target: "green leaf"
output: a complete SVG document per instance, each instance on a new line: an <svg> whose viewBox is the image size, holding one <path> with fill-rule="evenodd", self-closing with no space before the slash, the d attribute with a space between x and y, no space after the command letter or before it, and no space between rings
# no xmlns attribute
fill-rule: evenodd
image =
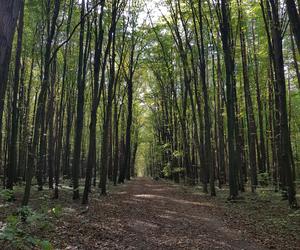
<svg viewBox="0 0 300 250"><path fill-rule="evenodd" d="M46 240L43 240L42 242L41 240L39 245L42 249L43 250L53 250L54 249L50 242Z"/></svg>

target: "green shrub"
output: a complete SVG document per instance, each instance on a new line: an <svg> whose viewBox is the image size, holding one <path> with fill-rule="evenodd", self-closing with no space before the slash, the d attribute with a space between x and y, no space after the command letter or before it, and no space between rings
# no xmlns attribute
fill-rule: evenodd
<svg viewBox="0 0 300 250"><path fill-rule="evenodd" d="M271 177L270 179L269 173L265 172L266 173L259 173L258 176L258 181L259 185L263 186L264 187L269 186L269 185L271 181Z"/></svg>
<svg viewBox="0 0 300 250"><path fill-rule="evenodd" d="M163 175L166 177L170 177L172 172L170 163L168 163L164 166L163 171Z"/></svg>
<svg viewBox="0 0 300 250"><path fill-rule="evenodd" d="M182 174L185 172L185 169L181 167L176 167L175 169L174 167L173 173Z"/></svg>
<svg viewBox="0 0 300 250"><path fill-rule="evenodd" d="M63 210L61 206L59 205L51 209L51 213L56 217L60 217L61 215Z"/></svg>
<svg viewBox="0 0 300 250"><path fill-rule="evenodd" d="M39 231L51 226L51 224L47 215L47 214L37 212L26 206L23 207L18 209L17 213L13 215L9 215L6 219L5 223L1 229L0 227L0 241L4 241L6 245L11 247L13 249L32 249L33 247L37 247L43 250L49 250L54 249L49 241L40 239L38 237L34 236L35 232Z"/></svg>
<svg viewBox="0 0 300 250"><path fill-rule="evenodd" d="M0 196L2 200L8 201L12 201L14 198L14 191L12 190L6 189L4 189L0 191Z"/></svg>

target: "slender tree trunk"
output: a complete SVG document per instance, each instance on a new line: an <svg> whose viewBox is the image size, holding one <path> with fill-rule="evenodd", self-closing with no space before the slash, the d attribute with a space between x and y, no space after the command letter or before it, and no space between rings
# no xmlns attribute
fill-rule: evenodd
<svg viewBox="0 0 300 250"><path fill-rule="evenodd" d="M48 118L49 131L48 136L48 168L49 188L53 190L54 165L55 167L55 144L54 125L55 105L55 95L56 75L56 59L55 57L52 64L51 81L50 92L49 97L47 114Z"/></svg>
<svg viewBox="0 0 300 250"><path fill-rule="evenodd" d="M80 25L79 51L78 67L77 78L77 110L75 134L75 142L73 158L72 171L73 193L73 200L79 199L79 182L80 162L81 158L82 138L83 123L84 115L84 101L85 83L83 80L83 75L84 53L84 41L85 21L83 17L85 13L85 0L83 0L81 4L81 19L83 19Z"/></svg>
<svg viewBox="0 0 300 250"><path fill-rule="evenodd" d="M58 191L61 168L61 159L64 154L62 152L63 143L64 125L65 105L66 107L65 100L66 84L67 80L68 62L69 46L70 45L66 44L63 55L63 65L62 80L62 84L60 96L58 112L56 112L55 130L57 134L55 141L55 151L54 176L55 182L54 195L54 199L58 199L59 193ZM67 23L66 32L66 37L69 37L71 21L73 16L74 0L70 0L69 3ZM64 170L70 168L65 165ZM68 113L68 118L72 115ZM70 156L68 151L68 156L65 156L66 158ZM67 144L66 148L70 146ZM69 121L67 118L67 124ZM67 150L65 148L65 153ZM68 96L71 98L71 95Z"/></svg>
<svg viewBox="0 0 300 250"><path fill-rule="evenodd" d="M131 159L130 155L131 149L131 133L132 117L132 113L133 93L133 75L131 75L129 80L127 82L127 99L128 97L127 110L128 114L127 118L126 137L125 152L124 167L123 165L124 177L126 177L128 179L130 179L130 163ZM132 50L132 56L130 57L133 57L133 52ZM122 183L124 181L123 179Z"/></svg>
<svg viewBox="0 0 300 250"><path fill-rule="evenodd" d="M215 185L215 170L214 165L212 160L212 156L211 133L211 120L210 115L208 86L208 82L206 78L206 69L205 52L204 45L203 24L203 20L202 22L203 17L201 1L199 1L199 12L200 40L200 73L204 102L204 109L205 131L205 160L206 168L209 172L209 176L210 188L211 196L216 196Z"/></svg>
<svg viewBox="0 0 300 250"><path fill-rule="evenodd" d="M245 35L243 30L244 28L243 14L241 8L241 4L238 0L239 10L239 30L241 50L242 62L243 70L244 92L245 97L247 128L248 143L249 153L249 159L251 174L251 188L253 193L256 189L257 183L257 171L256 142L257 138L256 131L256 126L250 89L250 84L248 71L248 67L247 54L245 40Z"/></svg>
<svg viewBox="0 0 300 250"><path fill-rule="evenodd" d="M117 185L118 166L119 164L119 128L118 109L118 104L117 99L115 96L114 103L114 142L114 153L113 160L114 158L113 165L113 181L114 185Z"/></svg>
<svg viewBox="0 0 300 250"><path fill-rule="evenodd" d="M129 74L130 74L126 82L127 82L127 111L128 113L127 117L126 136L124 160L118 182L120 183L124 183L125 178L130 179L130 166L131 138L132 113L133 101L133 74L135 46L132 44L130 55L130 65Z"/></svg>
<svg viewBox="0 0 300 250"><path fill-rule="evenodd" d="M109 142L109 131L111 127L112 114L112 110L114 94L115 76L115 34L117 22L118 9L117 2L118 1L114 0L112 6L112 15L111 24L108 36L108 42L104 57L103 65L106 65L108 56L112 46L112 54L111 52L112 59L109 82L108 86L107 99L107 105L105 110L105 114L103 128L103 133L101 155L101 167L100 186L102 195L106 195L106 188L108 168L108 158L109 150L111 150L111 146ZM104 82L105 72L103 69L102 74L102 79Z"/></svg>
<svg viewBox="0 0 300 250"><path fill-rule="evenodd" d="M253 42L254 62L254 66L255 70L254 75L256 86L256 92L257 102L258 114L259 134L259 141L257 149L258 153L258 163L259 171L261 172L265 172L268 164L267 165L265 139L264 135L263 120L263 114L262 116L263 109L261 99L261 94L259 76L259 68L257 54L256 43L256 39L254 27L253 22L252 24L252 34Z"/></svg>

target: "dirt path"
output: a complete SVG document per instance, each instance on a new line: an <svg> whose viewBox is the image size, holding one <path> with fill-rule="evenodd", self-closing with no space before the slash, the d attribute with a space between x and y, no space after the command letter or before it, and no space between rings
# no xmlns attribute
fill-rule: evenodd
<svg viewBox="0 0 300 250"><path fill-rule="evenodd" d="M57 230L64 233L54 240L57 246L64 249L185 249L263 249L250 240L245 238L241 232L230 229L222 221L218 209L214 205L198 196L187 192L173 185L164 182L147 179L137 179L119 188L105 198L93 199L92 203L88 212L77 216L74 222L74 214L71 210L63 216Z"/></svg>

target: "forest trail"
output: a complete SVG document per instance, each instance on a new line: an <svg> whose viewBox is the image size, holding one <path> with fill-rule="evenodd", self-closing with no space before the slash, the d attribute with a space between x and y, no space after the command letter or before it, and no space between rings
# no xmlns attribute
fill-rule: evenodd
<svg viewBox="0 0 300 250"><path fill-rule="evenodd" d="M60 235L56 240L61 241L55 243L68 249L189 249L264 249L255 244L253 240L244 238L245 233L231 229L224 223L221 216L220 209L203 196L196 195L170 183L143 178L138 178L118 187L110 194L106 197L92 200L88 212L78 216L74 219L70 218L71 221L64 219L63 224L58 226L59 231L66 235ZM63 237L63 242L58 239Z"/></svg>

